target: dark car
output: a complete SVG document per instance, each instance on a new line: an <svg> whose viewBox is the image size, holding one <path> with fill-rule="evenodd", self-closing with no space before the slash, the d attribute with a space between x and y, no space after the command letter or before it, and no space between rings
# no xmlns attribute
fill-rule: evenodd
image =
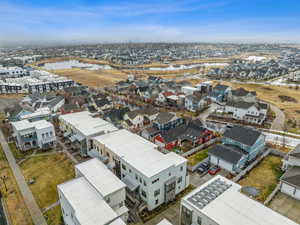
<svg viewBox="0 0 300 225"><path fill-rule="evenodd" d="M210 168L208 172L210 175L214 175L218 173L220 171L220 167L216 166L214 166Z"/></svg>

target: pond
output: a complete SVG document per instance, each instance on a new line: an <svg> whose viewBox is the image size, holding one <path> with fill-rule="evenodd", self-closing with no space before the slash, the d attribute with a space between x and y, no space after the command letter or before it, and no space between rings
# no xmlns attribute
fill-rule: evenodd
<svg viewBox="0 0 300 225"><path fill-rule="evenodd" d="M67 61L64 61L52 63L45 63L43 67L44 69L49 70L58 70L65 69L80 68L88 70L93 70L108 69L112 69L112 67L108 65L100 64L92 64L79 62L78 60L71 60Z"/></svg>

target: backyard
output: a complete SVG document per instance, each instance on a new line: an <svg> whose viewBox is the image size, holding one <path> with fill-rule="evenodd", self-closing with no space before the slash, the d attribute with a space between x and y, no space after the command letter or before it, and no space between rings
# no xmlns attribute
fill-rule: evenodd
<svg viewBox="0 0 300 225"><path fill-rule="evenodd" d="M206 158L208 157L208 152L209 148L201 150L200 151L192 155L187 158L188 160L188 164L192 166L193 166L202 161Z"/></svg>
<svg viewBox="0 0 300 225"><path fill-rule="evenodd" d="M42 210L54 204L59 200L58 195L57 189L57 185L67 181L74 177L74 168L73 164L67 157L64 153L51 153L47 154L33 156L21 163L20 167L26 180L31 183L29 186L39 206ZM59 224L60 216L60 211L57 206L55 206L48 210L44 214L49 223L54 225Z"/></svg>
<svg viewBox="0 0 300 225"><path fill-rule="evenodd" d="M24 201L16 182L12 172L7 161L4 153L1 146L0 147L0 177L4 178L4 181L0 179L0 189L3 194L5 202L6 207L8 212L11 223L11 225L32 225L31 217L27 209Z"/></svg>
<svg viewBox="0 0 300 225"><path fill-rule="evenodd" d="M239 181L239 184L245 187L249 186L257 188L260 192L258 198L257 196L257 200L263 202L267 199L268 195L272 193L279 181L280 176L281 178L282 172L280 168L282 163L281 160L283 159L277 156L270 155L266 157L248 174L247 174L245 178Z"/></svg>

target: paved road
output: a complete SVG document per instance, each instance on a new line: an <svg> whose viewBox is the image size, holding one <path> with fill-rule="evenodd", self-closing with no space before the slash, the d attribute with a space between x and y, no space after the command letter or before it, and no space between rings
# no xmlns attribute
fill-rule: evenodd
<svg viewBox="0 0 300 225"><path fill-rule="evenodd" d="M2 130L0 130L0 141L5 154L9 164L12 170L20 190L33 221L35 225L47 225L47 223L41 211L34 198L32 193L27 184L23 175L22 174L20 169L16 162L16 161L6 141L2 132Z"/></svg>
<svg viewBox="0 0 300 225"><path fill-rule="evenodd" d="M282 131L284 130L285 116L284 112L277 107L277 106L270 104L270 106L271 110L275 112L276 116L276 117L273 122L271 128L273 130L277 130Z"/></svg>

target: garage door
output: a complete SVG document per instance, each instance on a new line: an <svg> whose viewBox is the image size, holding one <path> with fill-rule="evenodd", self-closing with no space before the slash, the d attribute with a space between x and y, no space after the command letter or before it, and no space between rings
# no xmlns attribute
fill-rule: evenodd
<svg viewBox="0 0 300 225"><path fill-rule="evenodd" d="M287 195L293 196L294 194L294 187L291 186L287 184L283 183L282 184L281 191L284 193L289 194Z"/></svg>
<svg viewBox="0 0 300 225"><path fill-rule="evenodd" d="M218 158L214 156L211 155L210 158L210 163L216 165L218 165Z"/></svg>
<svg viewBox="0 0 300 225"><path fill-rule="evenodd" d="M228 171L232 172L233 165L227 162L220 159L219 162L219 166L224 169Z"/></svg>

